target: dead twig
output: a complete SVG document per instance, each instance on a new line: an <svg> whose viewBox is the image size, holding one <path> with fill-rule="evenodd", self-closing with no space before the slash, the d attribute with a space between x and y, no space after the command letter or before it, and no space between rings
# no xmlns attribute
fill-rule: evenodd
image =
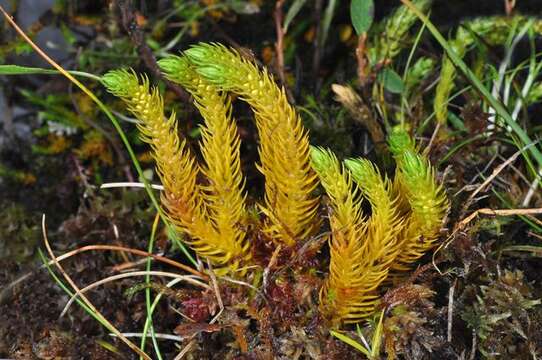
<svg viewBox="0 0 542 360"><path fill-rule="evenodd" d="M312 62L312 72L314 75L315 82L314 83L314 94L318 95L320 92L321 84L321 80L318 75L320 72L321 55L322 51L320 45L318 33L319 34L321 30L321 20L323 5L323 0L315 0L314 13L315 35L313 41L313 46L314 50Z"/></svg>
<svg viewBox="0 0 542 360"><path fill-rule="evenodd" d="M440 129L441 124L439 123L437 123L431 137L429 142L427 146L424 150L424 155L428 155L437 137L437 135Z"/></svg>
<svg viewBox="0 0 542 360"><path fill-rule="evenodd" d="M277 38L275 43L275 47L277 62L277 71L282 85L285 86L284 61L284 29L282 25L283 23L283 13L282 8L284 4L284 0L277 0L275 4L274 17L276 33Z"/></svg>
<svg viewBox="0 0 542 360"><path fill-rule="evenodd" d="M57 261L61 261L66 259L70 257L87 251L96 250L100 250L119 251L131 253L135 254L140 256L151 257L155 260L165 263L183 270L199 277L207 281L209 278L208 276L188 266L175 261L163 256L157 255L141 250L124 247L116 245L87 245L71 251L62 255L57 257ZM48 265L53 264L53 261L50 261Z"/></svg>
<svg viewBox="0 0 542 360"><path fill-rule="evenodd" d="M470 215L458 223L456 227L458 230L462 229L476 217L481 214L485 215L498 216L506 216L525 215L529 215L542 214L542 208L518 209L499 209L495 210L487 208L483 208L485 209L480 209L475 211Z"/></svg>
<svg viewBox="0 0 542 360"><path fill-rule="evenodd" d="M156 276L168 277L185 281L193 285L205 288L206 289L211 289L208 285L197 280L191 275L185 276L174 273L159 271L135 271L133 272L123 273L110 276L92 283L81 289L78 292L74 293L66 304L60 316L63 317L73 302L81 295L92 289L109 282L130 277L151 275Z"/></svg>
<svg viewBox="0 0 542 360"><path fill-rule="evenodd" d="M433 265L438 272L442 274L441 270L437 267L435 260L438 253L443 249L447 248L453 241L457 233L462 230L472 221L479 215L502 216L526 216L533 215L542 214L542 208L518 209L495 209L483 208L475 211L465 218L457 223L454 227L454 229L444 242L437 248L433 254Z"/></svg>
<svg viewBox="0 0 542 360"><path fill-rule="evenodd" d="M472 204L473 200L477 194L484 190L486 186L492 182L503 170L511 164L526 150L530 147L534 145L539 142L535 142L525 146L521 149L516 152L505 161L494 169L489 177L485 179L485 181L473 191L465 203L461 211L462 216L471 204Z"/></svg>
<svg viewBox="0 0 542 360"><path fill-rule="evenodd" d="M457 283L457 278L452 285L449 290L448 312L447 335L447 340L450 344L452 341L452 334L453 314L454 294L456 285Z"/></svg>
<svg viewBox="0 0 542 360"><path fill-rule="evenodd" d="M342 104L353 118L368 131L374 144L379 154L383 154L387 151L387 147L385 145L385 136L381 125L375 118L370 108L356 92L351 87L337 84L332 84L332 90L336 96L334 99Z"/></svg>
<svg viewBox="0 0 542 360"><path fill-rule="evenodd" d="M370 71L369 62L366 53L366 49L367 33L365 32L358 36L358 44L356 48L355 53L357 61L357 73L359 82L362 87L366 85L368 81L369 69Z"/></svg>
<svg viewBox="0 0 542 360"><path fill-rule="evenodd" d="M269 279L269 276L272 269L276 263L278 259L278 256L282 247L281 247L280 243L274 251L270 260L263 273L263 278L262 285L264 293L266 293Z"/></svg>
<svg viewBox="0 0 542 360"><path fill-rule="evenodd" d="M213 270L211 262L207 259L207 261L209 272L208 270L209 275L213 288L215 292L215 296L217 300L219 307L219 311L215 317L210 321L210 325L216 322L224 310L224 306L222 298L220 292L216 276Z"/></svg>

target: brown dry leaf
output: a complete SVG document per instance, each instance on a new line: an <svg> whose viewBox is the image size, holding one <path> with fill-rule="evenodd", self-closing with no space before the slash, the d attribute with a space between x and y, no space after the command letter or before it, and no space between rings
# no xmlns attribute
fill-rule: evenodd
<svg viewBox="0 0 542 360"><path fill-rule="evenodd" d="M381 153L386 150L385 143L385 137L381 126L374 117L370 109L356 92L350 87L337 84L332 84L332 90L336 95L335 100L341 103L348 111L352 117L364 127L366 128L370 135L373 142L377 148L378 152Z"/></svg>
<svg viewBox="0 0 542 360"><path fill-rule="evenodd" d="M199 323L185 323L177 326L174 330L175 333L181 337L188 338L199 333L204 332L210 333L215 332L222 330L222 325L217 324Z"/></svg>
<svg viewBox="0 0 542 360"><path fill-rule="evenodd" d="M393 307L400 304L403 305L408 305L416 303L426 303L429 298L433 296L435 292L428 288L424 286L415 284L407 284L394 289L387 292L382 299L384 304L388 307Z"/></svg>
<svg viewBox="0 0 542 360"><path fill-rule="evenodd" d="M241 352L245 353L248 352L248 345L244 330L245 326L235 325L232 328L234 334L237 342L239 346Z"/></svg>

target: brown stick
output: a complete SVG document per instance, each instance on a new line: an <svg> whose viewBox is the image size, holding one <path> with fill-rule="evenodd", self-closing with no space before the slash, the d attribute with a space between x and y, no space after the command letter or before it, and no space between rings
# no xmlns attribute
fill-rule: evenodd
<svg viewBox="0 0 542 360"><path fill-rule="evenodd" d="M314 75L315 82L314 83L314 93L319 95L321 85L319 83L318 79L319 79L318 75L320 71L321 54L322 50L320 47L318 34L320 33L321 23L321 16L323 4L323 0L315 0L314 13L315 34L313 42L313 46L314 50L312 62L312 71Z"/></svg>
<svg viewBox="0 0 542 360"><path fill-rule="evenodd" d="M208 276L188 266L178 262L165 257L147 252L142 250L129 248L121 246L115 245L88 245L76 249L57 257L57 260L60 261L72 256L88 251L95 250L101 250L118 251L132 253L141 256L151 257L155 260L165 263L197 276L201 277L203 279L208 280Z"/></svg>
<svg viewBox="0 0 542 360"><path fill-rule="evenodd" d="M369 63L367 59L366 52L366 47L367 33L363 32L358 38L358 43L357 47L355 51L357 62L357 72L359 81L361 86L363 86L367 83L367 79L369 71Z"/></svg>
<svg viewBox="0 0 542 360"><path fill-rule="evenodd" d="M437 248L433 254L433 264L439 273L442 273L434 261L437 255L442 249L446 248L455 240L455 236L458 232L462 230L472 221L479 215L500 216L521 216L542 215L542 208L514 209L495 209L483 208L477 210L473 212L468 216L464 218L460 221L456 223L452 232L442 244Z"/></svg>
<svg viewBox="0 0 542 360"><path fill-rule="evenodd" d="M164 81L166 84L183 102L190 103L190 96L180 87L163 77L154 55L152 51L146 43L144 33L136 21L135 11L131 0L117 0L116 4L121 14L122 24L125 30L129 35L131 40L136 47L139 54L145 65L154 76Z"/></svg>
<svg viewBox="0 0 542 360"><path fill-rule="evenodd" d="M282 8L285 0L277 0L275 4L274 16L275 24L277 39L275 43L275 48L277 59L277 71L282 85L285 86L284 61L283 41L284 39L284 29L282 25L283 21L283 13Z"/></svg>

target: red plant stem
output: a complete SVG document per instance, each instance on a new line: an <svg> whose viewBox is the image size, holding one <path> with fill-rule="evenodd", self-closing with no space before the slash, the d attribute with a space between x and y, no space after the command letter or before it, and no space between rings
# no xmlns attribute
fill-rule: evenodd
<svg viewBox="0 0 542 360"><path fill-rule="evenodd" d="M362 86L366 84L368 75L369 65L366 54L366 47L367 33L363 32L365 33L360 34L358 38L358 43L357 47L355 51L357 62L357 72L359 81Z"/></svg>
<svg viewBox="0 0 542 360"><path fill-rule="evenodd" d="M284 61L284 53L283 49L284 35L284 29L282 25L283 21L283 15L282 8L285 0L277 0L275 6L274 16L277 38L275 44L275 48L277 59L277 69L280 80L282 85L285 86Z"/></svg>

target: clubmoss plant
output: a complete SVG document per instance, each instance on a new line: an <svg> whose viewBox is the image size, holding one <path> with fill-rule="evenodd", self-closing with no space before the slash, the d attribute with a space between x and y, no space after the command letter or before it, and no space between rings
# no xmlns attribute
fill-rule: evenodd
<svg viewBox="0 0 542 360"><path fill-rule="evenodd" d="M408 204L407 214L403 214L407 219L399 240L401 250L392 266L393 270L408 270L411 264L417 260L433 247L438 237L443 220L449 207L449 203L446 197L443 187L436 181L435 170L427 158L417 152L415 144L404 129L399 126L393 131L388 140L389 146L395 158L397 165L395 180L395 188L404 210L404 204Z"/></svg>
<svg viewBox="0 0 542 360"><path fill-rule="evenodd" d="M406 6L400 6L380 24L381 31L375 32L378 36L374 48L370 50L372 53L372 59L374 63L381 62L390 62L400 53L403 48L407 47L410 41L409 31L418 20L417 16ZM415 0L413 2L420 11L425 12L431 7L432 0Z"/></svg>
<svg viewBox="0 0 542 360"><path fill-rule="evenodd" d="M198 44L184 53L194 64L198 73L221 90L235 92L253 108L259 135L259 152L261 163L258 168L265 177L265 204L260 207L268 219L265 231L274 240L290 247L313 233L318 226L316 215L318 200L312 193L317 184L316 177L310 166L309 136L302 126L300 117L288 102L284 89L279 88L265 69L261 72L252 61L241 56L235 51L218 44Z"/></svg>
<svg viewBox="0 0 542 360"><path fill-rule="evenodd" d="M331 230L330 249L330 271L320 294L320 312L334 324L357 322L373 313L379 302L378 289L391 274L410 269L411 264L434 246L449 204L441 187L437 184L434 171L428 161L416 151L415 144L406 131L399 128L394 130L389 140L390 147L397 160L397 167L394 185L367 159L347 159L342 166L331 151L320 148L312 148L312 163L331 202L330 224ZM369 219L362 214L358 190L370 203L372 212ZM352 178L358 187L354 187Z"/></svg>
<svg viewBox="0 0 542 360"><path fill-rule="evenodd" d="M228 131L228 123L232 120L225 116L229 111L219 95L209 97L210 105L214 105L215 116L206 118L207 122L203 130L203 149L204 157L210 165L203 170L211 185L203 186L196 181L201 170L183 139L179 139L174 112L166 121L164 117L163 101L156 88L150 88L147 77L140 79L133 71L117 70L110 72L103 77L103 82L111 93L121 98L139 121L140 138L151 145L158 173L165 190L162 194L162 204L172 222L181 230L190 236L189 243L197 253L210 259L217 267L238 270L242 264L247 264L250 260L249 244L244 241L244 236L236 222L243 216L244 208L239 169L238 139L231 137L232 131ZM226 150L217 147L216 143L221 143ZM225 128L220 129L220 121ZM228 158L222 163L224 155Z"/></svg>
<svg viewBox="0 0 542 360"><path fill-rule="evenodd" d="M195 104L204 120L204 124L201 128L202 138L201 146L204 164L202 171L208 182L203 188L203 197L208 207L210 218L223 238L241 246L237 251L243 253L248 250L245 240L245 233L242 228L247 216L244 187L244 180L241 172L240 155L240 140L236 125L231 116L231 104L227 96L219 93L217 89L200 76L195 70L187 58L171 57L160 61L160 66L171 80L180 84L193 96Z"/></svg>
<svg viewBox="0 0 542 360"><path fill-rule="evenodd" d="M448 204L441 186L436 183L435 172L426 158L420 155L413 140L403 128L394 129L389 139L390 149L398 164L394 181L382 175L375 165L364 159L348 159L342 165L331 151L321 148L310 148L307 133L303 128L299 117L287 101L283 89L279 89L265 70L260 71L257 66L234 51L217 44L201 44L191 48L182 56L171 56L158 62L168 79L187 88L203 118L201 148L203 163L199 165L183 140L177 135L175 114L165 119L163 101L156 88L150 88L147 78L140 78L133 71L115 70L104 76L103 81L109 91L123 99L140 122L138 126L142 139L151 145L159 174L165 188L162 199L164 209L177 228L188 235L188 243L197 254L211 260L221 273L234 272L244 276L247 267L254 264L252 244L242 226L247 218L247 209L243 178L240 167L240 141L236 126L231 116L231 106L228 91L240 95L254 110L259 137L260 164L258 168L265 177L265 203L258 205L266 218L260 230L276 245L294 246L315 232L320 224L317 215L318 198L312 194L319 179L330 200L330 271L320 291L320 312L335 327L345 323L355 323L373 314L379 303L379 290L391 273L404 270L434 245ZM363 215L362 198L370 203L371 215Z"/></svg>

